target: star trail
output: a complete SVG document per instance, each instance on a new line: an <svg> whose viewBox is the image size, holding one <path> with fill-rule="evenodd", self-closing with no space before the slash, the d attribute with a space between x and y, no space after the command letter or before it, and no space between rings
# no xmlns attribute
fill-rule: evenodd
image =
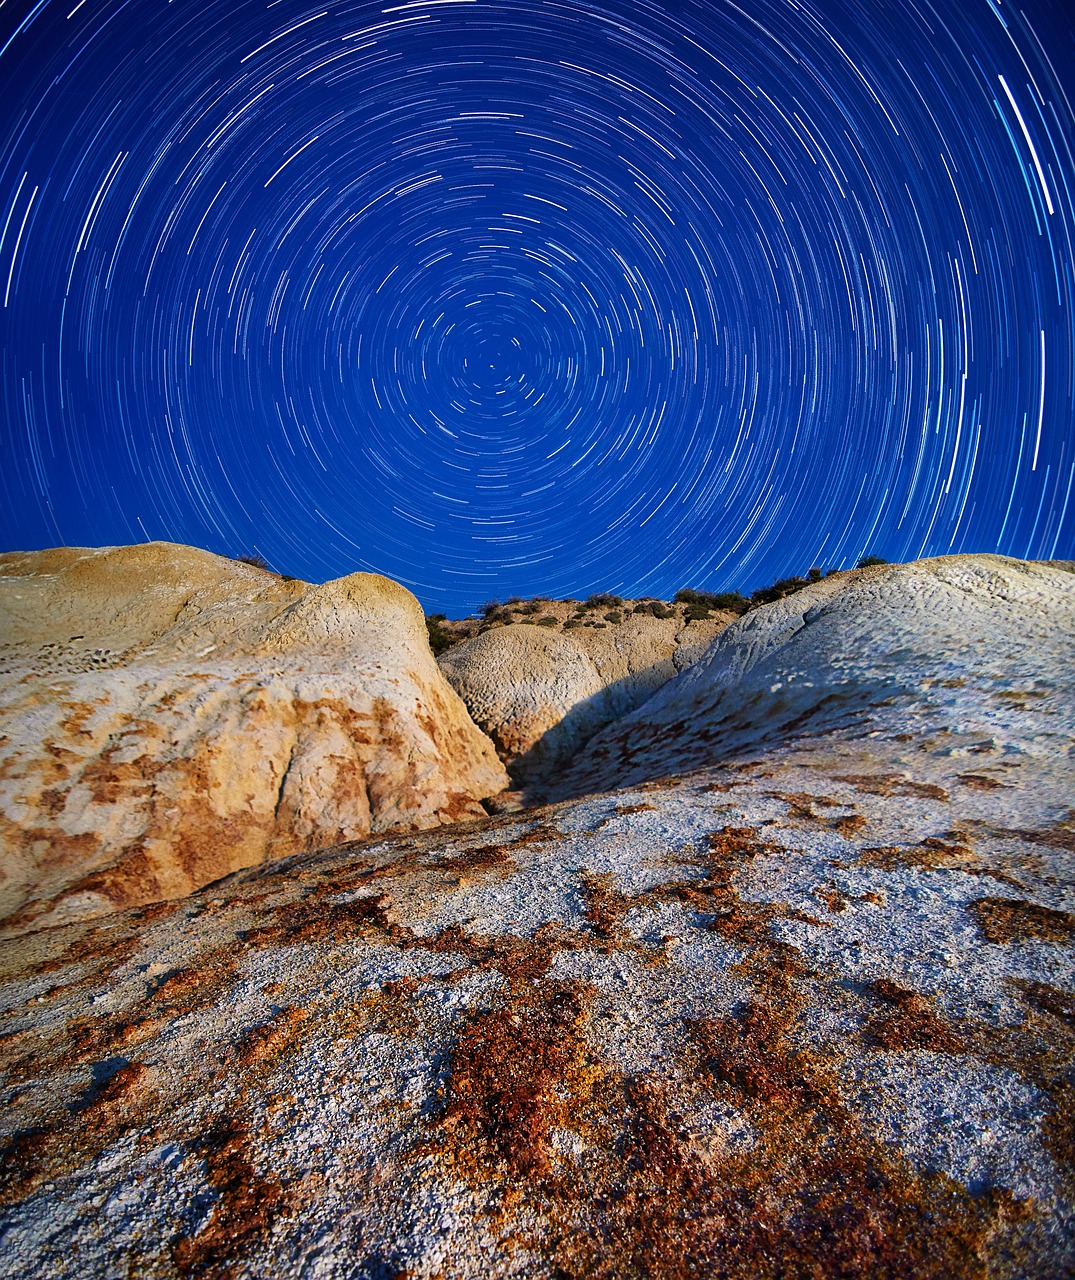
<svg viewBox="0 0 1075 1280"><path fill-rule="evenodd" d="M974 0L620 2L436 0L390 4L227 0L1 0L0 14L0 390L3 400L0 539L7 549L174 540L233 555L260 553L277 569L315 581L366 568L405 582L428 607L466 613L489 596L752 588L782 574L878 554L892 560L970 550L1046 559L1075 555L1075 191L1072 22L1061 4Z"/></svg>

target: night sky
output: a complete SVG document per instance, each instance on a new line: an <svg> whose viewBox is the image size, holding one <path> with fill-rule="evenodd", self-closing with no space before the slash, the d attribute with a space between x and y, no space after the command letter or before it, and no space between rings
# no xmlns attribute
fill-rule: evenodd
<svg viewBox="0 0 1075 1280"><path fill-rule="evenodd" d="M316 581L367 568L405 582L429 608L464 614L491 597L756 587L786 573L849 565L866 553L898 560L967 550L1045 559L1075 555L1075 19L1064 3L975 0L688 0L684 3L442 0L387 4L245 0L0 0L0 548L177 540L229 555L262 554L275 569Z"/></svg>

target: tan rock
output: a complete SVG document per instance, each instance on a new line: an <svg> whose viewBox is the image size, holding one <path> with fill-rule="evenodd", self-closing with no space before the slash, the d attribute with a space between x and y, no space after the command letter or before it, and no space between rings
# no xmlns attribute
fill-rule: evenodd
<svg viewBox="0 0 1075 1280"><path fill-rule="evenodd" d="M518 783L535 784L560 770L601 727L639 706L669 680L704 653L715 636L728 624L726 616L684 625L681 619L628 614L622 622L600 628L580 627L564 632L520 622L488 630L448 650L439 659L442 670L466 704L475 722L489 734Z"/></svg>
<svg viewBox="0 0 1075 1280"><path fill-rule="evenodd" d="M893 735L926 723L937 737L936 750L947 750L945 739L969 733L981 735L985 750L1075 758L1075 577L1069 564L1022 561L993 555L961 555L864 569L829 577L786 598L749 612L722 632L701 659L636 710L602 730L548 795L582 794L686 772L788 743L806 735Z"/></svg>
<svg viewBox="0 0 1075 1280"><path fill-rule="evenodd" d="M441 670L464 701L475 723L488 734L517 780L525 780L556 769L613 715L605 691L605 684L594 662L569 637L537 626L522 624L488 631L446 652L440 659Z"/></svg>
<svg viewBox="0 0 1075 1280"><path fill-rule="evenodd" d="M0 912L14 929L174 896L268 857L391 829L420 829L485 814L478 800L503 789L508 781L488 740L476 729L429 652L421 607L409 592L385 578L361 573L314 587L191 548L159 543L101 550L69 549L0 555Z"/></svg>
<svg viewBox="0 0 1075 1280"><path fill-rule="evenodd" d="M643 614L628 614L621 623L602 630L585 627L570 631L571 638L593 662L607 689L612 715L619 716L638 707L664 684L701 657L714 639L728 625L728 614L684 624L680 618L660 619Z"/></svg>

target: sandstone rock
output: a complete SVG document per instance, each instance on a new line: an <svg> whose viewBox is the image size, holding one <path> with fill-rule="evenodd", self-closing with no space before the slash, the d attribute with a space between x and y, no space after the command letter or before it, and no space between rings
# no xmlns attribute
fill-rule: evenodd
<svg viewBox="0 0 1075 1280"><path fill-rule="evenodd" d="M1070 564L1026 562L992 555L962 555L865 569L827 578L791 596L748 613L721 633L701 659L643 704L596 735L568 773L558 776L546 789L548 795L578 795L700 768L721 760L750 755L799 738L830 733L892 735L910 730L943 751L952 734L978 734L983 753L1026 752L1069 760L1075 753L1075 579Z"/></svg>
<svg viewBox="0 0 1075 1280"><path fill-rule="evenodd" d="M484 814L478 800L508 783L490 743L477 731L429 652L421 608L411 594L385 578L360 573L315 587L187 547L160 544L0 555L0 872L0 912L13 930L178 895L264 858L389 829L421 828Z"/></svg>
<svg viewBox="0 0 1075 1280"><path fill-rule="evenodd" d="M620 716L640 705L665 683L701 657L715 638L729 624L727 615L684 625L680 618L660 619L644 615L627 615L621 624L602 630L583 628L571 631L571 639L591 659L607 689L609 706L613 716Z"/></svg>
<svg viewBox="0 0 1075 1280"><path fill-rule="evenodd" d="M620 622L600 629L583 627L561 632L540 626L516 623L491 629L448 650L439 659L442 670L463 699L476 723L490 735L517 782L531 786L555 775L603 725L640 705L666 682L701 656L727 623L726 617L684 625L680 618L663 619L629 614Z"/></svg>
<svg viewBox="0 0 1075 1280"><path fill-rule="evenodd" d="M525 793L519 790L509 789L487 798L483 802L483 806L489 814L495 815L522 812L526 808Z"/></svg>
<svg viewBox="0 0 1075 1280"><path fill-rule="evenodd" d="M442 671L466 705L475 723L488 734L518 782L541 776L565 762L612 714L597 667L569 637L532 625L520 624L488 631L446 652L439 660Z"/></svg>
<svg viewBox="0 0 1075 1280"><path fill-rule="evenodd" d="M185 899L37 932L0 946L0 1053L5 1081L0 1276L299 1277L692 1277L1059 1277L1075 1270L1075 1213L1071 1145L1073 879L1070 769L1055 757L932 755L910 721L911 742L818 740L812 753L773 752L760 762L509 817L263 864Z"/></svg>

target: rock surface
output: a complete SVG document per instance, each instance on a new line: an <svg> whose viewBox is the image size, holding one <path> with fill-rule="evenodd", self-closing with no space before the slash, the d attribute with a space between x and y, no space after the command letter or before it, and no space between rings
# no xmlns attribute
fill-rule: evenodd
<svg viewBox="0 0 1075 1280"><path fill-rule="evenodd" d="M992 751L1068 758L1075 754L1075 564L1030 562L989 555L961 555L864 569L829 577L787 598L752 611L726 628L693 667L663 687L638 709L611 724L591 741L572 769L545 788L548 796L578 795L697 769L722 760L753 754L805 736L849 732L944 738L956 733L980 733Z"/></svg>
<svg viewBox="0 0 1075 1280"><path fill-rule="evenodd" d="M0 555L0 917L9 931L178 895L268 857L390 829L419 829L485 814L478 800L503 789L508 780L488 740L476 729L431 656L419 602L400 586L376 575L356 574L315 587L192 548L158 543L100 550L66 549Z"/></svg>
<svg viewBox="0 0 1075 1280"><path fill-rule="evenodd" d="M189 898L43 930L0 946L0 1048L5 1074L0 1276L279 1277L699 1277L1023 1278L1069 1276L1075 1268L1075 913L1071 762L1022 754L976 753L980 737L942 744L863 739L774 752L764 761L470 825L293 858L242 872Z"/></svg>
<svg viewBox="0 0 1075 1280"><path fill-rule="evenodd" d="M0 943L0 1277L290 1278L451 1280L484 1277L778 1280L1026 1280L1075 1274L1075 842L1071 572L992 557L958 557L840 576L748 616L719 638L706 658L599 737L574 785L681 771L684 775L484 820L306 852L242 870L185 898L39 927ZM350 654L373 625L393 636L400 589L348 578L317 591L276 581L248 590L252 630L236 641L238 587L220 611L232 640L217 637L211 600L183 617L203 628L191 648L240 643L243 664L289 658L329 679L310 653ZM157 632L184 655L187 631L174 621ZM211 858L217 837L207 831L195 847ZM55 664L83 662L68 645ZM119 608L113 628L136 625Z"/></svg>
<svg viewBox="0 0 1075 1280"><path fill-rule="evenodd" d="M548 602L559 627L517 622L487 630L449 649L439 659L442 670L466 704L474 721L492 738L501 757L520 786L539 784L556 775L603 726L639 706L664 684L703 655L714 638L727 625L729 614L685 624L679 615L663 618L615 610L620 622L563 629L562 623L575 621L567 604Z"/></svg>

